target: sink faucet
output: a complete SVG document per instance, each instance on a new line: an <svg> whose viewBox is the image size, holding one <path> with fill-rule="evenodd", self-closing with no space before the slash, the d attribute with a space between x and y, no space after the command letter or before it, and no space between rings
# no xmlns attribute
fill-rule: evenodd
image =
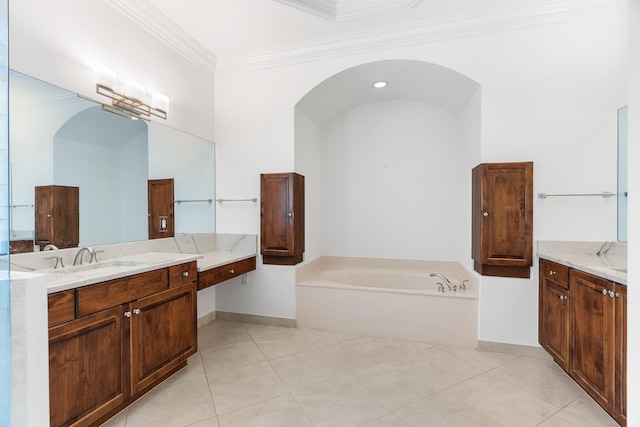
<svg viewBox="0 0 640 427"><path fill-rule="evenodd" d="M437 273L432 273L431 272L430 277L438 277L442 279L445 283L450 291L455 291L456 287L456 286L451 284L450 280L445 276L443 274Z"/></svg>
<svg viewBox="0 0 640 427"><path fill-rule="evenodd" d="M83 247L79 249L80 250L76 253L73 264L74 266L79 264L82 265L83 263L83 255L85 251L90 255L90 259L89 262L90 264L93 260L95 256L95 251L90 247Z"/></svg>

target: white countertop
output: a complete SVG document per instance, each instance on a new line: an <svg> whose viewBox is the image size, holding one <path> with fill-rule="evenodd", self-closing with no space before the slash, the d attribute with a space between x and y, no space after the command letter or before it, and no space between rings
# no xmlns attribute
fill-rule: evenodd
<svg viewBox="0 0 640 427"><path fill-rule="evenodd" d="M556 262L563 265L595 275L622 284L627 285L626 259L618 257L609 257L605 255L599 256L595 254L574 253L562 252L548 252L539 250L536 255L541 258Z"/></svg>
<svg viewBox="0 0 640 427"><path fill-rule="evenodd" d="M45 274L47 281L47 292L52 293L128 276L193 261L203 257L199 254L190 254L155 252L146 253L105 260L97 263L54 269L36 270L35 273Z"/></svg>
<svg viewBox="0 0 640 427"><path fill-rule="evenodd" d="M197 268L198 272L204 271L224 265L251 258L256 256L256 252L241 252L219 251L214 251L201 254L201 258L197 262Z"/></svg>

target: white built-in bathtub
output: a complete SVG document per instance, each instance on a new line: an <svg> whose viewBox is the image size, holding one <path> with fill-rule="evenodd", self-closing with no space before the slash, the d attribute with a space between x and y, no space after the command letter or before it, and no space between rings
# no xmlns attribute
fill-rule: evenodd
<svg viewBox="0 0 640 427"><path fill-rule="evenodd" d="M322 257L299 268L296 273L296 318L298 327L309 328L430 342L438 344L477 346L478 279L457 262L331 257ZM463 280L467 280L466 289L451 292L445 287L445 292L438 291L438 283L444 281L437 277L430 277L431 272L444 274L457 288Z"/></svg>

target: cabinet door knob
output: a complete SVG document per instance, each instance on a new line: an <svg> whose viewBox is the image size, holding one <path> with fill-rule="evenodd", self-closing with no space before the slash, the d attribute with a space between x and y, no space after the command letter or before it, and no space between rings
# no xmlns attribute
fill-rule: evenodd
<svg viewBox="0 0 640 427"><path fill-rule="evenodd" d="M554 271L550 271L550 275L552 276L558 274Z"/></svg>
<svg viewBox="0 0 640 427"><path fill-rule="evenodd" d="M187 271L185 271L182 273L183 277L187 277L189 276L189 272Z"/></svg>
<svg viewBox="0 0 640 427"><path fill-rule="evenodd" d="M137 308L133 310L133 313L137 315L140 314L141 310L140 312L140 309Z"/></svg>
<svg viewBox="0 0 640 427"><path fill-rule="evenodd" d="M131 317L132 313L130 311L126 311L124 314L125 317Z"/></svg>
<svg viewBox="0 0 640 427"><path fill-rule="evenodd" d="M488 217L489 216L488 212L483 212L483 217Z"/></svg>
<svg viewBox="0 0 640 427"><path fill-rule="evenodd" d="M600 292L604 295L607 295L607 291L608 290L604 289Z"/></svg>
<svg viewBox="0 0 640 427"><path fill-rule="evenodd" d="M232 268L230 271L231 274L234 274L235 272L234 268L233 270Z"/></svg>
<svg viewBox="0 0 640 427"><path fill-rule="evenodd" d="M52 214L47 214L47 216L48 218L52 217Z"/></svg>

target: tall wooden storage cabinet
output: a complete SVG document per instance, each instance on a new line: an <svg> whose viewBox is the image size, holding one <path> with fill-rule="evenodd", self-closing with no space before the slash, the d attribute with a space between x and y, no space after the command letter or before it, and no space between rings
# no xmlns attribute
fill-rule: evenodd
<svg viewBox="0 0 640 427"><path fill-rule="evenodd" d="M261 252L264 264L293 265L302 262L305 248L304 181L304 176L294 173L261 174Z"/></svg>
<svg viewBox="0 0 640 427"><path fill-rule="evenodd" d="M61 249L66 248L77 247L79 243L79 187L50 185L35 187L35 243L42 247L51 244Z"/></svg>
<svg viewBox="0 0 640 427"><path fill-rule="evenodd" d="M491 276L529 278L532 261L533 197L533 162L522 162L520 163L498 163L480 164L472 170L472 256L474 260L474 268L479 274Z"/></svg>

